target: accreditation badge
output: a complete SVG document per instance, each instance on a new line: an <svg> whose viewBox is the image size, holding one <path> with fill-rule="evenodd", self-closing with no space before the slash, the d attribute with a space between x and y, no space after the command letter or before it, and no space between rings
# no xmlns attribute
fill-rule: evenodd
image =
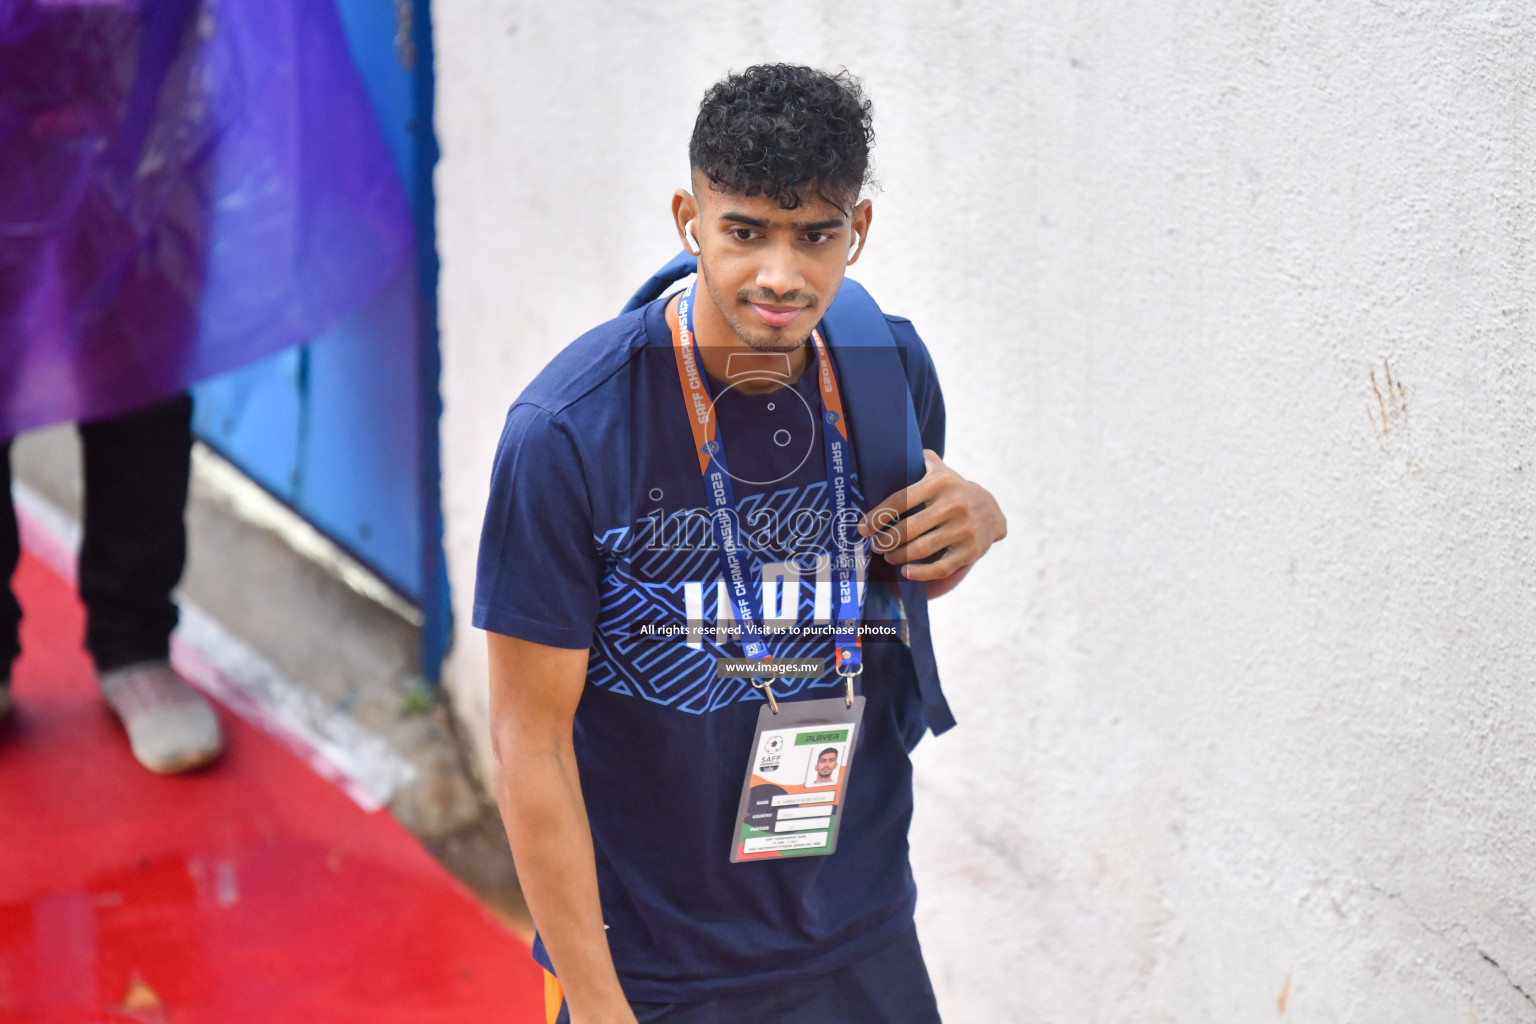
<svg viewBox="0 0 1536 1024"><path fill-rule="evenodd" d="M844 698L785 702L775 715L766 704L760 709L739 806L730 858L732 863L787 857L828 855L834 851L865 698L859 694L850 707Z"/></svg>

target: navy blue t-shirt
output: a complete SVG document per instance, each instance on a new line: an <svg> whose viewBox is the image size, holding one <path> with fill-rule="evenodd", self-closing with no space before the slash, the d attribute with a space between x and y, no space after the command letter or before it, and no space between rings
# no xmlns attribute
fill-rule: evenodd
<svg viewBox="0 0 1536 1024"><path fill-rule="evenodd" d="M716 658L742 656L739 640L721 628L734 620L720 587L720 572L662 298L587 333L556 357L513 404L498 446L480 550L474 613L476 627L546 645L591 651L585 689L575 714L574 743L596 855L599 888L612 958L628 998L652 1002L694 1001L832 971L873 953L902 934L916 905L906 839L912 804L910 752L925 728L910 655L899 641L866 643L860 690L867 701L835 854L730 864L735 818L762 695L745 680L716 678ZM818 578L816 556L832 548L814 363L793 387L753 395L710 382L756 588L753 605L768 624L826 622L831 598L827 577ZM929 356L907 320L888 318L908 346L908 373L925 446L943 452L943 405ZM793 639L769 639L773 658L827 658L823 678L774 682L780 702L839 696L830 637L802 629ZM882 583L865 587L864 622L900 623L899 602ZM861 512L867 506L855 478L852 499Z"/></svg>

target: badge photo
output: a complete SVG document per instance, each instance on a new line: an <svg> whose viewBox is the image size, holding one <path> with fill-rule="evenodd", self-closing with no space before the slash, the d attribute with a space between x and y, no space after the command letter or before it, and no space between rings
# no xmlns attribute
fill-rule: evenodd
<svg viewBox="0 0 1536 1024"><path fill-rule="evenodd" d="M828 744L824 749L819 750L814 758L810 759L805 782L806 787L823 787L836 785L841 774L846 743Z"/></svg>

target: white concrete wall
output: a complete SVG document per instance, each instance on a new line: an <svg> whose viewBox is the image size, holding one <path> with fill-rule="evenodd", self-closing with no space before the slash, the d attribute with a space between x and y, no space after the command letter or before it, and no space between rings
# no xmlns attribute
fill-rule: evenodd
<svg viewBox="0 0 1536 1024"><path fill-rule="evenodd" d="M858 275L889 310L911 315L931 345L949 398L951 464L991 486L1010 514L1012 535L935 614L941 660L961 728L922 747L915 847L920 929L949 1022L1298 1021L1396 1024L1536 1021L1536 329L1536 204L1536 8L1524 0L1312 4L1203 0L850 0L745 4L454 1L437 5L448 548L461 624L468 620L476 543L491 454L506 404L553 351L613 310L673 248L666 199L685 180L687 136L699 95L724 70L771 58L851 67L876 100L878 193L872 242ZM483 730L484 642L462 624L452 679L464 716Z"/></svg>

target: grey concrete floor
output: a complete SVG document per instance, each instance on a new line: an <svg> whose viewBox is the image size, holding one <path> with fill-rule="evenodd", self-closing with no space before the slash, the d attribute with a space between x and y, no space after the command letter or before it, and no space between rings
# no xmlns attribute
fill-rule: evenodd
<svg viewBox="0 0 1536 1024"><path fill-rule="evenodd" d="M439 692L421 679L418 628L395 612L346 585L332 572L300 554L275 532L249 520L215 476L197 473L188 507L189 556L180 592L275 665L289 679L373 731L416 768L418 778L395 795L389 810L516 931L531 938L531 926L498 817L471 772L451 714ZM77 438L72 427L57 427L25 434L13 443L11 458L14 475L78 523L82 499Z"/></svg>

